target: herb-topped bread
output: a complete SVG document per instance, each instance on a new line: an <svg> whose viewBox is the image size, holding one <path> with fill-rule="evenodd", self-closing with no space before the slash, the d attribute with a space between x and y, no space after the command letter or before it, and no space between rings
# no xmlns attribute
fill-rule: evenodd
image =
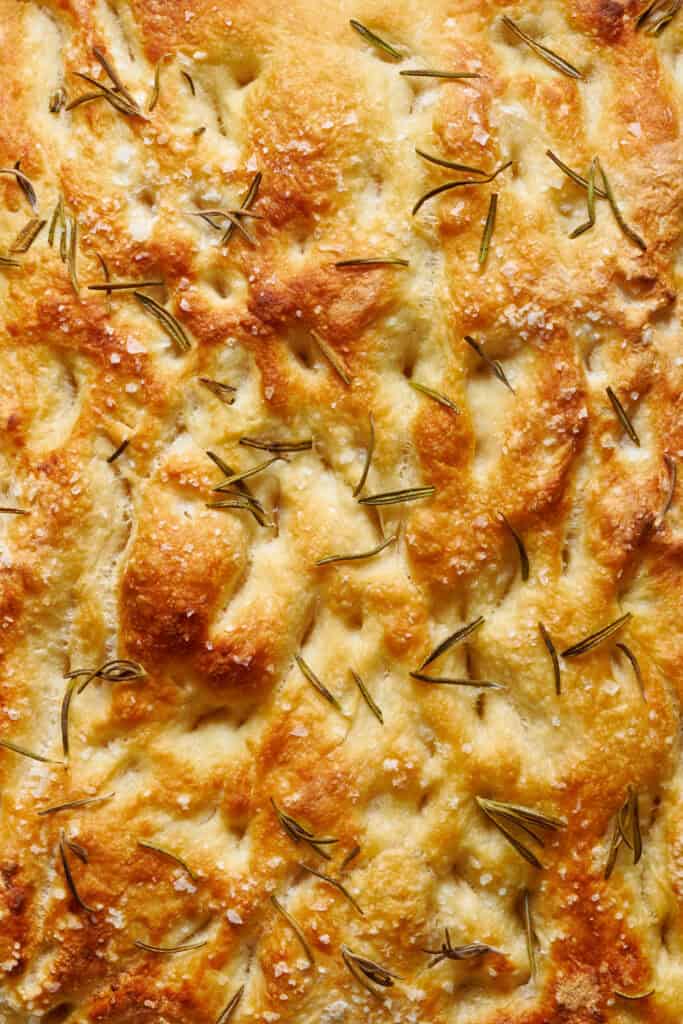
<svg viewBox="0 0 683 1024"><path fill-rule="evenodd" d="M677 1024L683 1017L683 776L680 747L682 528L677 468L683 454L683 352L677 300L683 184L680 0L499 3L173 0L0 0L2 99L0 106L0 734L0 1024L593 1024L599 1022Z"/></svg>

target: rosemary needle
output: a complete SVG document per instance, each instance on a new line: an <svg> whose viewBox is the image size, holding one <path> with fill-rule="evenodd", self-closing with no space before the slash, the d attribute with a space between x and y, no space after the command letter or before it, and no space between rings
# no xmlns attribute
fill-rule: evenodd
<svg viewBox="0 0 683 1024"><path fill-rule="evenodd" d="M303 949L308 960L311 965L315 963L315 959L313 953L300 925L296 921L286 910L278 900L275 894L271 894L271 902L275 908L288 924L296 936Z"/></svg>
<svg viewBox="0 0 683 1024"><path fill-rule="evenodd" d="M606 392L614 411L622 426L631 440L636 446L640 447L640 441L631 421L618 397L610 386L606 386Z"/></svg>
<svg viewBox="0 0 683 1024"><path fill-rule="evenodd" d="M338 700L316 675L310 667L300 655L296 653L295 660L297 665L304 676L313 687L322 697L336 708L339 712L343 714L343 710Z"/></svg>
<svg viewBox="0 0 683 1024"><path fill-rule="evenodd" d="M614 994L620 998L627 1000L637 1000L646 999L654 995L656 989L652 988L643 992L637 993L629 993L616 989L613 990Z"/></svg>
<svg viewBox="0 0 683 1024"><path fill-rule="evenodd" d="M656 519L656 525L658 529L662 524L666 515L670 509L673 503L675 493L677 478L677 465L675 459L667 453L664 453L664 459L668 472L668 483L667 496L663 507Z"/></svg>
<svg viewBox="0 0 683 1024"><path fill-rule="evenodd" d="M351 904L358 912L361 916L365 916L363 911L355 899L345 886L337 880L304 863L300 863L300 867L338 890Z"/></svg>
<svg viewBox="0 0 683 1024"><path fill-rule="evenodd" d="M538 624L542 639L551 658L553 668L555 687L555 691L558 696L561 694L561 676L559 660L557 652L551 637L543 623L539 621Z"/></svg>
<svg viewBox="0 0 683 1024"><path fill-rule="evenodd" d="M627 612L616 620L580 641L570 646L562 652L562 657L572 657L584 654L608 639L624 626L632 617L632 612Z"/></svg>
<svg viewBox="0 0 683 1024"><path fill-rule="evenodd" d="M628 646L625 643L619 642L615 645L625 656L631 665L643 700L647 701L642 673L636 657Z"/></svg>
<svg viewBox="0 0 683 1024"><path fill-rule="evenodd" d="M472 72L455 72L432 69L408 69L399 71L400 76L411 77L422 77L446 79L477 79L482 77L480 74Z"/></svg>
<svg viewBox="0 0 683 1024"><path fill-rule="evenodd" d="M652 0L645 8L639 16L636 22L636 30L644 29L648 35L659 35L672 20L681 8L683 0Z"/></svg>
<svg viewBox="0 0 683 1024"><path fill-rule="evenodd" d="M141 847L156 853L171 860L176 863L184 869L193 881L197 881L198 877L196 874L182 858L163 847L157 845L146 840L138 839L137 844Z"/></svg>
<svg viewBox="0 0 683 1024"><path fill-rule="evenodd" d="M35 212L38 204L35 190L32 183L28 177L20 171L16 165L10 169L0 169L0 175L4 175L13 176L27 199L33 211Z"/></svg>
<svg viewBox="0 0 683 1024"><path fill-rule="evenodd" d="M535 832L533 828L554 831L566 827L566 823L559 819L541 814L531 808L476 796L476 801L483 812L519 854L533 866L539 868L543 866L533 851L516 836L509 826L514 825L528 835L540 846L544 845L543 839Z"/></svg>
<svg viewBox="0 0 683 1024"><path fill-rule="evenodd" d="M152 952L162 954L172 954L201 948L207 944L206 940L202 940L197 942L179 944L174 946L164 947L150 944L136 938L134 945L138 948L148 952Z"/></svg>
<svg viewBox="0 0 683 1024"><path fill-rule="evenodd" d="M372 697L362 679L358 673L351 669L351 674L364 700L371 711L383 726L384 723L383 713Z"/></svg>
<svg viewBox="0 0 683 1024"><path fill-rule="evenodd" d="M498 194L494 193L490 196L489 206L483 231L478 258L479 265L483 266L486 262L495 226L497 212Z"/></svg>
<svg viewBox="0 0 683 1024"><path fill-rule="evenodd" d="M150 96L148 104L148 112L152 112L154 109L158 101L160 93L160 76L163 63L175 55L168 53L163 55L157 62L155 68L153 87Z"/></svg>
<svg viewBox="0 0 683 1024"><path fill-rule="evenodd" d="M527 34L505 14L502 19L506 27L535 52L544 61L569 77L576 79L583 79L583 74L566 60L548 48L539 43Z"/></svg>
<svg viewBox="0 0 683 1024"><path fill-rule="evenodd" d="M420 672L443 654L457 644L465 640L484 624L485 620L483 616L479 616L478 618L457 630L443 641L430 653L420 666Z"/></svg>
<svg viewBox="0 0 683 1024"><path fill-rule="evenodd" d="M482 345L471 336L464 336L464 340L479 356L490 368L499 381L505 385L511 393L515 393L502 367L501 363L497 360L491 359L484 349Z"/></svg>
<svg viewBox="0 0 683 1024"><path fill-rule="evenodd" d="M530 572L530 565L528 555L523 541L520 535L507 518L503 512L498 512L498 520L504 524L512 536L517 547L520 561L522 580L526 582L529 578Z"/></svg>
<svg viewBox="0 0 683 1024"><path fill-rule="evenodd" d="M491 953L499 952L489 945L477 942L472 943L461 946L452 946L449 930L446 926L445 930L445 939L438 950L423 949L422 951L434 957L426 967L433 968L446 959L458 961L476 958Z"/></svg>
<svg viewBox="0 0 683 1024"><path fill-rule="evenodd" d="M215 492L224 492L230 487L254 476L262 472L278 461L283 461L285 456L275 455L252 468L242 472L232 474L224 481L212 490Z"/></svg>
<svg viewBox="0 0 683 1024"><path fill-rule="evenodd" d="M512 161L507 161L490 174L478 179L467 179L447 182L430 190L418 199L412 210L412 216L416 215L425 202L447 191L460 187L488 184L496 178L502 172L512 165Z"/></svg>
<svg viewBox="0 0 683 1024"><path fill-rule="evenodd" d="M647 246L644 240L626 222L617 203L609 181L603 168L598 158L596 158L596 165L600 173L605 193L614 217L623 233L643 251L647 251Z"/></svg>
<svg viewBox="0 0 683 1024"><path fill-rule="evenodd" d="M17 507L4 506L0 506L0 514L8 514L22 516L30 514L29 510L24 509Z"/></svg>
<svg viewBox="0 0 683 1024"><path fill-rule="evenodd" d="M371 45L397 60L403 59L403 55L398 50L355 19L350 19L350 26Z"/></svg>
<svg viewBox="0 0 683 1024"><path fill-rule="evenodd" d="M199 382L213 394L217 398L225 404L230 405L234 404L237 387L205 377L199 377Z"/></svg>
<svg viewBox="0 0 683 1024"><path fill-rule="evenodd" d="M43 816L68 810L75 810L107 801L115 796L114 792L101 796L83 798L44 808L37 812L38 816Z"/></svg>
<svg viewBox="0 0 683 1024"><path fill-rule="evenodd" d="M29 250L47 222L43 219L37 218L31 218L20 231L8 250L12 253L23 254Z"/></svg>
<svg viewBox="0 0 683 1024"><path fill-rule="evenodd" d="M362 490L366 482L370 467L374 451L375 441L375 432L373 415L369 412L369 438L366 450L366 454L361 475L357 484L352 493L354 497L358 497Z"/></svg>
<svg viewBox="0 0 683 1024"><path fill-rule="evenodd" d="M108 464L113 464L123 453L126 449L130 443L130 439L127 438L123 440L106 460Z"/></svg>
<svg viewBox="0 0 683 1024"><path fill-rule="evenodd" d="M271 803L282 829L294 843L304 842L326 860L330 860L332 856L326 851L325 846L338 843L338 839L331 837L318 837L290 815L277 806L275 801L271 796Z"/></svg>
<svg viewBox="0 0 683 1024"><path fill-rule="evenodd" d="M589 186L589 182L567 165L548 148L546 154L561 171L565 174L576 184L580 187L588 190ZM603 199L607 199L607 194L595 184L594 189L595 196Z"/></svg>
<svg viewBox="0 0 683 1024"><path fill-rule="evenodd" d="M216 1024L227 1024L233 1015L244 993L245 987L243 984L234 994L224 1009L216 1020Z"/></svg>
<svg viewBox="0 0 683 1024"><path fill-rule="evenodd" d="M460 172L480 175L486 177L488 173L480 169L448 160L428 153L420 148L416 147L415 152L424 160L435 165Z"/></svg>
<svg viewBox="0 0 683 1024"><path fill-rule="evenodd" d="M163 286L165 282L161 280L148 280L146 281L132 281L97 283L93 284L87 286L88 290L109 292L118 291L134 291L137 289Z"/></svg>
<svg viewBox="0 0 683 1024"><path fill-rule="evenodd" d="M352 975L363 987L377 998L380 998L379 994L370 982L383 988L388 988L394 986L394 979L398 979L400 976L371 960L350 950L346 945L342 943L341 948L342 959Z"/></svg>
<svg viewBox="0 0 683 1024"><path fill-rule="evenodd" d="M597 159L593 158L590 165L588 178L587 199L588 220L576 228L570 233L569 238L574 239L578 237L594 226L596 218L595 209L595 176L597 163Z"/></svg>
<svg viewBox="0 0 683 1024"><path fill-rule="evenodd" d="M364 552L349 554L330 555L316 561L315 565L320 567L332 564L343 563L353 561L367 560L378 554L391 544L397 540L397 535L395 534L381 542L373 548Z"/></svg>
<svg viewBox="0 0 683 1024"><path fill-rule="evenodd" d="M527 949L527 953L531 977L535 977L536 973L535 936L531 912L530 891L525 887L522 894L522 910L525 928Z"/></svg>
<svg viewBox="0 0 683 1024"><path fill-rule="evenodd" d="M312 449L313 443L312 439L308 439L299 441L273 441L248 437L241 437L238 444L248 447L276 453L290 453L306 451Z"/></svg>
<svg viewBox="0 0 683 1024"><path fill-rule="evenodd" d="M354 258L336 261L334 266L339 269L364 268L378 268L392 266L408 267L410 265L407 259L395 257L374 257L370 258Z"/></svg>
<svg viewBox="0 0 683 1024"><path fill-rule="evenodd" d="M460 410L456 404L447 396L440 392L414 380L408 382L413 389L437 402L439 404L447 408L455 414L459 414Z"/></svg>
<svg viewBox="0 0 683 1024"><path fill-rule="evenodd" d="M67 852L67 841L63 829L60 835L59 851L66 882L72 897L81 909L89 913L94 913L95 909L87 904L80 895L76 886L68 859Z"/></svg>
<svg viewBox="0 0 683 1024"><path fill-rule="evenodd" d="M475 680L468 678L437 677L418 671L410 671L410 676L416 680L432 684L441 685L461 686L482 689L505 689L506 687L502 684L488 680Z"/></svg>
<svg viewBox="0 0 683 1024"><path fill-rule="evenodd" d="M190 90L192 96L196 96L196 90L195 85L193 79L189 73L185 70L181 70L181 74L187 83Z"/></svg>
<svg viewBox="0 0 683 1024"><path fill-rule="evenodd" d="M183 326L173 315L155 300L141 292L136 290L133 294L141 306L160 323L167 335L174 341L181 352L187 352L191 347L191 343Z"/></svg>
<svg viewBox="0 0 683 1024"><path fill-rule="evenodd" d="M31 759L44 763L61 765L65 762L52 759L31 751L24 747L5 739L0 739L0 748L6 749L12 752Z"/></svg>
<svg viewBox="0 0 683 1024"><path fill-rule="evenodd" d="M310 333L318 345L321 351L325 357L339 376L347 386L351 384L352 379L348 370L343 361L333 347L316 331L311 329Z"/></svg>
<svg viewBox="0 0 683 1024"><path fill-rule="evenodd" d="M436 492L435 486L424 486L377 494L358 499L358 503L367 505L378 506L385 506L397 504L430 497Z"/></svg>

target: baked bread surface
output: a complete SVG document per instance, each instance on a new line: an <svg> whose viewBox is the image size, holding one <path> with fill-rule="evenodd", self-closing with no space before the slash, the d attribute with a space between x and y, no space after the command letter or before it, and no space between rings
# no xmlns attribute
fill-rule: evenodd
<svg viewBox="0 0 683 1024"><path fill-rule="evenodd" d="M0 0L0 168L25 174L38 197L35 213L16 174L0 174L0 252L21 265L0 265L0 738L51 762L0 748L0 1020L5 1024L214 1024L298 1023L499 1024L678 1022L683 1018L683 812L680 746L683 538L674 466L683 454L683 354L678 307L683 158L680 135L683 16L654 35L636 24L643 7L615 0L334 2L330 0ZM508 817L511 843L476 798L525 807L542 816L537 842ZM569 237L587 218L587 194L545 154L548 149L575 172L604 192L603 168L622 218L597 194L594 227ZM481 616L484 623L422 670L435 678L496 682L501 688L440 684L412 677L442 641ZM618 632L560 663L560 693L539 622L559 653L630 612ZM127 680L100 672L80 694L67 673L97 669L119 658L141 667ZM131 291L100 292L105 267L113 282L131 282L174 317L165 327ZM503 16L582 73L579 79L550 63L502 21ZM512 161L494 180L428 163L414 149L488 173ZM480 942L492 950L433 963L448 931L452 949ZM378 507L357 499L420 487L434 492ZM31 217L48 221L24 254L9 251ZM285 454L244 446L243 438L312 445ZM239 211L257 174L263 177L249 211L202 220L200 210ZM228 492L213 488L275 455L279 459ZM410 213L420 196L443 183L470 178L482 182L445 191ZM411 68L479 74L461 80L400 75ZM492 194L499 196L487 254L479 256ZM337 261L390 257L409 263L338 268ZM315 565L327 556L365 553L397 538L368 559ZM352 18L397 49L398 58L350 27ZM618 418L605 388L616 394L639 445ZM371 978L353 953L394 973ZM372 430L376 438L365 483L356 495ZM135 109L106 71L95 50L110 64ZM514 529L530 562L526 581ZM207 507L230 498L243 508ZM66 105L48 109L62 87Z"/></svg>

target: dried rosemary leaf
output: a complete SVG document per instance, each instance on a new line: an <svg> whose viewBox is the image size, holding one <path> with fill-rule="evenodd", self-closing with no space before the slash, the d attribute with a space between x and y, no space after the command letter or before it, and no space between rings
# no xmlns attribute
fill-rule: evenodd
<svg viewBox="0 0 683 1024"><path fill-rule="evenodd" d="M583 74L571 64L553 51L539 43L527 34L505 14L502 19L506 27L537 54L544 61L569 77L576 79L583 79Z"/></svg>
<svg viewBox="0 0 683 1024"><path fill-rule="evenodd" d="M456 414L460 413L458 406L447 396L442 393L414 380L408 382L413 389L437 402L451 411Z"/></svg>
<svg viewBox="0 0 683 1024"><path fill-rule="evenodd" d="M403 59L403 55L393 46L381 38L361 23L354 19L350 19L350 26L371 45L397 60Z"/></svg>
<svg viewBox="0 0 683 1024"><path fill-rule="evenodd" d="M158 321L166 333L175 343L181 352L187 352L191 347L191 342L181 323L167 310L152 298L139 291L134 291L133 294L143 309Z"/></svg>
<svg viewBox="0 0 683 1024"><path fill-rule="evenodd" d="M205 377L198 377L200 383L209 390L212 394L226 405L230 405L234 404L237 388L228 384Z"/></svg>
<svg viewBox="0 0 683 1024"><path fill-rule="evenodd" d="M524 887L522 895L522 913L525 927L527 951L531 978L535 978L536 972L535 935L531 912L530 891Z"/></svg>
<svg viewBox="0 0 683 1024"><path fill-rule="evenodd" d="M497 379L507 387L510 392L514 394L514 389L510 383L504 371L500 362L489 357L482 345L471 336L464 336L464 340L479 356L491 369Z"/></svg>
<svg viewBox="0 0 683 1024"><path fill-rule="evenodd" d="M631 664L643 700L647 703L647 698L645 692L643 676L638 662L636 657L628 646L625 643L617 642L616 647L621 650Z"/></svg>
<svg viewBox="0 0 683 1024"><path fill-rule="evenodd" d="M71 110L84 103L101 98L107 101L114 110L126 116L135 116L147 120L134 100L118 89L112 89L89 75L81 72L73 72L76 76L89 84L93 87L94 92L81 95L67 104L65 110Z"/></svg>
<svg viewBox="0 0 683 1024"><path fill-rule="evenodd" d="M634 865L638 863L642 855L642 839L640 821L638 792L629 784L626 800L617 813L614 829L604 875L606 881L610 877L622 842L632 851Z"/></svg>
<svg viewBox="0 0 683 1024"><path fill-rule="evenodd" d="M107 458L106 462L109 464L113 464L124 452L130 443L130 439L126 438L121 442L111 455Z"/></svg>
<svg viewBox="0 0 683 1024"><path fill-rule="evenodd" d="M556 696L561 694L561 676L559 660L557 652L551 637L543 623L539 621L538 624L540 633L547 650L550 655L553 667Z"/></svg>
<svg viewBox="0 0 683 1024"><path fill-rule="evenodd" d="M183 868L194 882L198 880L198 876L182 858L171 851L163 847L142 839L137 839L137 845L156 853L171 860Z"/></svg>
<svg viewBox="0 0 683 1024"><path fill-rule="evenodd" d="M435 486L424 486L377 494L358 499L358 503L373 506L385 506L403 503L424 498L431 497L436 491Z"/></svg>
<svg viewBox="0 0 683 1024"><path fill-rule="evenodd" d="M595 196L596 192L595 185L595 177L597 162L596 158L593 158L590 165L588 178L587 199L588 220L579 226L570 233L569 238L574 239L578 237L594 226L596 218L595 209Z"/></svg>
<svg viewBox="0 0 683 1024"><path fill-rule="evenodd" d="M47 807L42 809L37 812L38 816L44 816L69 810L74 810L108 801L115 796L114 792L106 795L78 799L60 804Z"/></svg>
<svg viewBox="0 0 683 1024"><path fill-rule="evenodd" d="M290 815L280 809L271 796L271 803L280 824L284 831L295 843L304 842L326 860L331 860L330 854L326 851L325 846L338 843L338 839L331 837L318 837Z"/></svg>
<svg viewBox="0 0 683 1024"><path fill-rule="evenodd" d="M430 190L418 199L412 210L412 216L416 215L419 210L425 202L447 191L460 187L488 184L496 178L502 172L512 165L512 161L507 161L490 174L478 179L467 179L456 181L450 181Z"/></svg>
<svg viewBox="0 0 683 1024"><path fill-rule="evenodd" d="M500 952L489 945L477 942L459 946L452 946L449 930L446 926L445 930L445 939L438 950L423 948L422 951L433 957L427 966L429 970L447 959L458 961L473 959L483 956L489 953L496 953Z"/></svg>
<svg viewBox="0 0 683 1024"><path fill-rule="evenodd" d="M264 507L256 498L251 495L242 493L241 494L235 493L231 497L212 502L206 503L207 509L220 510L241 510L249 512L261 527L273 528L275 524L267 518Z"/></svg>
<svg viewBox="0 0 683 1024"><path fill-rule="evenodd" d="M373 257L371 258L355 258L337 261L335 263L335 267L339 269L348 268L372 268L392 266L409 267L409 260L403 258L393 257Z"/></svg>
<svg viewBox="0 0 683 1024"><path fill-rule="evenodd" d="M77 682L77 677L72 677L68 681L64 696L62 700L60 718L62 742L64 756L68 761L69 753L69 718L70 708L74 692Z"/></svg>
<svg viewBox="0 0 683 1024"><path fill-rule="evenodd" d="M451 79L466 79L481 78L481 74L470 72L457 72L429 69L407 69L399 72L400 75L407 77L421 77Z"/></svg>
<svg viewBox="0 0 683 1024"><path fill-rule="evenodd" d="M18 268L22 266L22 263L18 260L0 254L0 267L4 267L8 268L13 267Z"/></svg>
<svg viewBox="0 0 683 1024"><path fill-rule="evenodd" d="M89 856L87 850L82 846L73 840L66 838L66 844L69 850L75 854L82 863L87 864L89 863Z"/></svg>
<svg viewBox="0 0 683 1024"><path fill-rule="evenodd" d="M667 453L664 453L664 460L667 467L669 478L669 483L667 495L664 505L656 520L655 524L657 528L661 527L665 517L673 503L675 493L677 478L677 465L675 459Z"/></svg>
<svg viewBox="0 0 683 1024"><path fill-rule="evenodd" d="M166 53L157 62L155 68L153 85L148 104L148 112L152 112L154 109L158 101L160 92L160 79L161 69L164 62L173 58L174 54Z"/></svg>
<svg viewBox="0 0 683 1024"><path fill-rule="evenodd" d="M32 183L28 177L20 170L17 162L13 168L7 169L0 169L0 175L6 175L14 177L26 198L35 214L38 204L35 190Z"/></svg>
<svg viewBox="0 0 683 1024"><path fill-rule="evenodd" d="M640 441L633 425L618 397L610 386L606 386L606 392L614 411L622 426L631 440L636 446L640 447Z"/></svg>
<svg viewBox="0 0 683 1024"><path fill-rule="evenodd" d="M232 1017L244 993L245 987L243 984L235 993L217 1019L215 1024L226 1024Z"/></svg>
<svg viewBox="0 0 683 1024"><path fill-rule="evenodd" d="M361 916L365 916L363 911L355 899L345 886L337 880L304 863L300 863L300 867L338 890L351 904L358 912Z"/></svg>
<svg viewBox="0 0 683 1024"><path fill-rule="evenodd" d="M17 507L5 506L0 506L0 514L8 514L20 516L29 515L31 511Z"/></svg>
<svg viewBox="0 0 683 1024"><path fill-rule="evenodd" d="M31 218L20 231L11 245L9 251L12 253L24 254L29 250L47 222L43 219L37 218Z"/></svg>
<svg viewBox="0 0 683 1024"><path fill-rule="evenodd" d="M507 518L503 512L497 512L498 518L506 527L512 536L514 540L518 550L520 562L522 580L526 582L529 578L530 572L530 564L527 552L523 541L520 535Z"/></svg>
<svg viewBox="0 0 683 1024"><path fill-rule="evenodd" d="M437 677L418 671L410 671L410 677L420 681L432 684L458 686L482 689L495 689L499 690L507 688L502 684L488 680L475 680L468 678L442 677Z"/></svg>
<svg viewBox="0 0 683 1024"><path fill-rule="evenodd" d="M420 672L424 669L452 647L468 638L485 623L484 616L480 616L468 624L458 629L439 644L434 649L420 665Z"/></svg>
<svg viewBox="0 0 683 1024"><path fill-rule="evenodd" d="M123 84L114 67L102 50L98 47L93 47L93 55L103 69L117 91L121 93L123 97L132 103L136 102Z"/></svg>
<svg viewBox="0 0 683 1024"><path fill-rule="evenodd" d="M296 653L295 660L302 673L320 695L337 709L343 715L343 710L338 700L316 675L310 667L300 655Z"/></svg>
<svg viewBox="0 0 683 1024"><path fill-rule="evenodd" d="M59 113L64 106L67 100L66 92L63 87L59 87L50 94L48 108L50 113Z"/></svg>
<svg viewBox="0 0 683 1024"><path fill-rule="evenodd" d="M601 176L604 190L611 209L618 224L623 233L643 251L647 251L647 246L644 240L626 222L617 203L611 186L604 170L598 158L596 158L596 164Z"/></svg>
<svg viewBox="0 0 683 1024"><path fill-rule="evenodd" d="M375 556L397 540L397 535L395 534L381 542L373 548L367 551L359 553L349 554L329 555L315 562L317 567L353 561L367 560Z"/></svg>
<svg viewBox="0 0 683 1024"><path fill-rule="evenodd" d="M215 492L225 492L229 487L233 486L262 472L278 461L287 461L284 456L277 455L270 458L250 469L242 472L232 474L218 486L212 489Z"/></svg>
<svg viewBox="0 0 683 1024"><path fill-rule="evenodd" d="M134 291L138 289L164 286L165 282L161 280L154 280L132 281L112 282L108 280L106 283L96 283L87 286L88 290L108 292L121 291Z"/></svg>
<svg viewBox="0 0 683 1024"><path fill-rule="evenodd" d="M67 673L66 678L72 680L86 677L77 690L80 695L94 679L99 678L112 683L129 681L140 678L144 678L147 674L143 666L136 662L128 659L114 659L106 662L101 666L95 669L77 669Z"/></svg>
<svg viewBox="0 0 683 1024"><path fill-rule="evenodd" d="M14 743L6 739L0 739L0 748L6 749L17 754L43 763L63 765L64 761L55 760L33 752L24 747Z"/></svg>
<svg viewBox="0 0 683 1024"><path fill-rule="evenodd" d="M348 370L343 361L333 347L315 330L311 328L310 332L325 357L339 376L348 387L351 383L352 379Z"/></svg>
<svg viewBox="0 0 683 1024"><path fill-rule="evenodd" d="M190 90L192 96L196 96L196 90L194 82L190 74L186 70L181 70L181 74L187 83Z"/></svg>
<svg viewBox="0 0 683 1024"><path fill-rule="evenodd" d="M67 843L64 831L62 831L60 835L59 851L62 864L67 885L72 897L80 908L88 913L94 913L95 909L87 904L80 895L77 889L70 867L67 854Z"/></svg>
<svg viewBox="0 0 683 1024"><path fill-rule="evenodd" d="M399 979L399 975L363 956L355 953L342 943L341 948L342 959L352 975L363 987L377 998L381 997L372 984L385 988L393 987L395 979Z"/></svg>
<svg viewBox="0 0 683 1024"><path fill-rule="evenodd" d="M562 657L573 657L581 655L591 650L612 636L625 625L633 617L631 612L627 612L616 620L582 640L571 646L562 652Z"/></svg>
<svg viewBox="0 0 683 1024"><path fill-rule="evenodd" d="M494 193L490 196L489 206L483 231L478 258L479 265L483 267L487 258L495 226L497 212L498 194Z"/></svg>
<svg viewBox="0 0 683 1024"><path fill-rule="evenodd" d="M362 490L366 482L370 467L374 451L375 441L375 435L374 420L371 412L369 415L369 438L362 472L358 483L352 492L354 497L358 497Z"/></svg>
<svg viewBox="0 0 683 1024"><path fill-rule="evenodd" d="M282 442L246 437L240 437L239 444L244 446L276 453L290 453L306 451L312 449L313 443L312 439L308 439L299 441L288 441Z"/></svg>
<svg viewBox="0 0 683 1024"><path fill-rule="evenodd" d="M487 173L484 170L448 160L428 153L416 147L415 152L424 160L432 164L465 173L476 174L486 177Z"/></svg>
<svg viewBox="0 0 683 1024"><path fill-rule="evenodd" d="M589 186L589 182L567 165L548 148L545 153L555 164L561 170L576 184L580 187L588 190ZM595 196L606 200L608 195L595 184L594 189Z"/></svg>
<svg viewBox="0 0 683 1024"><path fill-rule="evenodd" d="M613 990L613 994L625 1000L637 1000L646 999L654 995L655 989L653 988L640 993L629 993L616 989Z"/></svg>
<svg viewBox="0 0 683 1024"><path fill-rule="evenodd" d="M296 921L285 909L274 894L271 894L271 902L275 908L288 924L296 936L311 966L315 963L315 958L301 927Z"/></svg>
<svg viewBox="0 0 683 1024"><path fill-rule="evenodd" d="M671 21L681 8L683 0L653 0L645 8L639 16L636 22L636 30L643 30L650 35L659 35Z"/></svg>
<svg viewBox="0 0 683 1024"><path fill-rule="evenodd" d="M64 257L66 262L70 280L74 292L77 297L81 296L77 270L78 242L78 223L76 217L72 214L65 214L65 223L62 235L63 246L61 250L65 253Z"/></svg>
<svg viewBox="0 0 683 1024"><path fill-rule="evenodd" d="M364 700L371 711L382 725L384 724L383 713L370 694L361 677L351 668L351 674Z"/></svg>
<svg viewBox="0 0 683 1024"><path fill-rule="evenodd" d="M341 866L342 869L346 868L348 864L352 861L358 856L361 851L361 847L356 843L342 861Z"/></svg>
<svg viewBox="0 0 683 1024"><path fill-rule="evenodd" d="M201 948L207 944L206 940L202 940L197 942L179 944L174 946L165 947L149 944L136 938L133 945L142 950L162 954L172 954Z"/></svg>

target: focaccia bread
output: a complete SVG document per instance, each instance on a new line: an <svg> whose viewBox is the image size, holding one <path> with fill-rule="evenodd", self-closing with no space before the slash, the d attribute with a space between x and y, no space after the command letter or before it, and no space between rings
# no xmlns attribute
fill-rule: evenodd
<svg viewBox="0 0 683 1024"><path fill-rule="evenodd" d="M683 770L681 764L683 517L676 468L683 454L683 344L676 294L682 270L683 147L680 138L683 20L677 0L528 0L356 0L0 0L0 779L0 1023L5 1024L576 1024L683 1020Z"/></svg>

